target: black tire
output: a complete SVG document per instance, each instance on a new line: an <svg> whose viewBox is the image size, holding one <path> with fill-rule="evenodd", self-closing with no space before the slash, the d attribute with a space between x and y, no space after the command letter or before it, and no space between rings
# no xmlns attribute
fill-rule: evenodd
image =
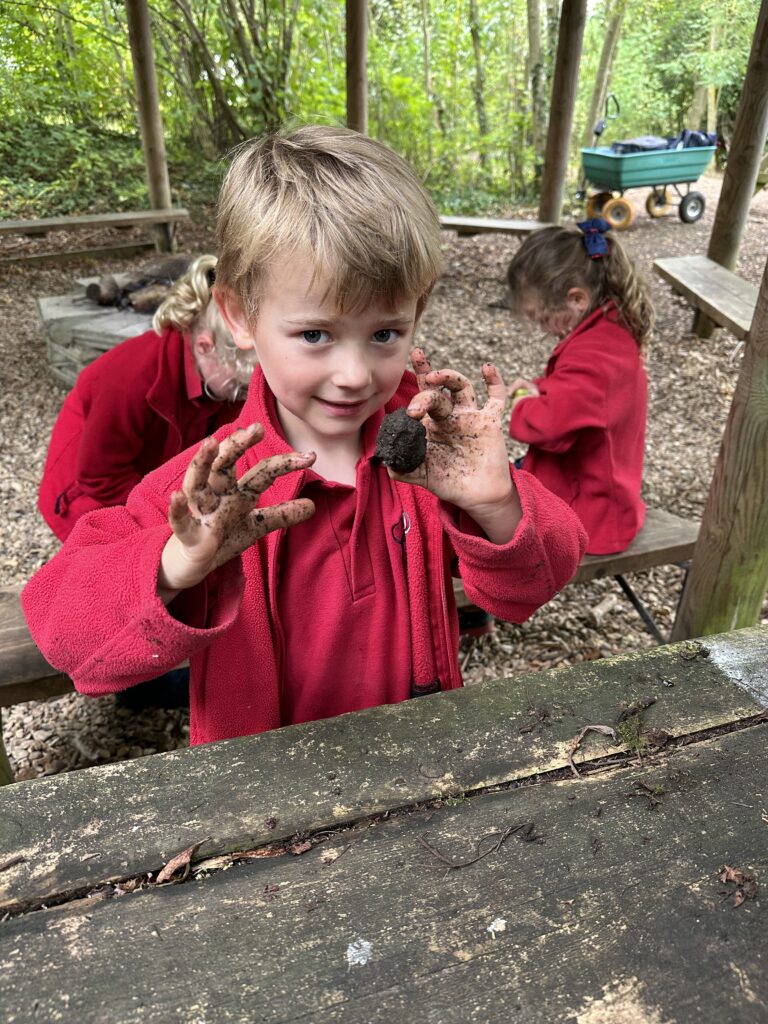
<svg viewBox="0 0 768 1024"><path fill-rule="evenodd" d="M602 216L603 210L605 206L613 197L612 192L597 192L587 197L585 210L587 218L592 218Z"/></svg>
<svg viewBox="0 0 768 1024"><path fill-rule="evenodd" d="M681 200L679 206L679 216L681 220L686 223L693 223L699 220L704 213L706 204L705 196L698 192L693 191L686 194Z"/></svg>

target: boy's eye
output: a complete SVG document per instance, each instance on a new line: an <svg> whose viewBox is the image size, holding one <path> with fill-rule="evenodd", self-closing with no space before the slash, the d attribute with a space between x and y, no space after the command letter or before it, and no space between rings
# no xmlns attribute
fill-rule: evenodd
<svg viewBox="0 0 768 1024"><path fill-rule="evenodd" d="M311 344L318 344L328 340L328 332L320 330L306 330L302 332L302 339Z"/></svg>
<svg viewBox="0 0 768 1024"><path fill-rule="evenodd" d="M384 343L391 342L397 339L398 335L398 332L392 329L383 329L375 332L373 335L373 340L379 343Z"/></svg>

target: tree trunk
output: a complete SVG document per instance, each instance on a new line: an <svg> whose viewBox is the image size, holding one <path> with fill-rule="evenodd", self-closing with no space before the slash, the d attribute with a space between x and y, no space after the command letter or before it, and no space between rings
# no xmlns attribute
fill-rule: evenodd
<svg viewBox="0 0 768 1024"><path fill-rule="evenodd" d="M154 209L166 209L172 206L162 122L159 107L158 92L148 10L146 0L126 0L126 10L133 63L140 126L151 204ZM173 247L173 236L170 224L156 226L155 233L158 247L164 251L171 251Z"/></svg>
<svg viewBox="0 0 768 1024"><path fill-rule="evenodd" d="M368 121L367 34L367 0L346 0L346 86L347 126L364 134L368 132Z"/></svg>
<svg viewBox="0 0 768 1024"><path fill-rule="evenodd" d="M626 6L626 0L618 0L607 12L607 24L588 113L581 144L586 147L594 145L594 128L602 112L608 90L610 77L619 39Z"/></svg>
<svg viewBox="0 0 768 1024"><path fill-rule="evenodd" d="M695 130L700 130L704 124L707 111L707 86L701 83L696 83L691 104L686 115L686 124L680 127L688 127Z"/></svg>
<svg viewBox="0 0 768 1024"><path fill-rule="evenodd" d="M741 368L705 509L700 533L686 586L672 633L673 641L755 625L758 621L768 582L768 399L768 263L763 276L751 329L747 339Z"/></svg>
<svg viewBox="0 0 768 1024"><path fill-rule="evenodd" d="M543 172L539 216L540 221L559 223L561 218L568 162L574 108L578 82L579 63L586 19L586 0L563 0L555 70L550 107L551 111Z"/></svg>
<svg viewBox="0 0 768 1024"><path fill-rule="evenodd" d="M531 126L531 140L534 157L534 186L538 191L543 167L546 131L546 115L545 70L541 45L541 15L540 0L527 0L528 54L528 77L530 92Z"/></svg>
<svg viewBox="0 0 768 1024"><path fill-rule="evenodd" d="M762 0L736 119L721 192L716 212L707 254L712 260L733 271L736 265L768 131L768 0ZM694 331L702 337L707 337L713 329L713 323L700 312L694 320Z"/></svg>
<svg viewBox="0 0 768 1024"><path fill-rule="evenodd" d="M480 163L485 171L488 166L488 158L486 147L489 128L485 103L485 84L478 7L477 0L469 0L469 18L475 65L475 78L473 90L480 140Z"/></svg>

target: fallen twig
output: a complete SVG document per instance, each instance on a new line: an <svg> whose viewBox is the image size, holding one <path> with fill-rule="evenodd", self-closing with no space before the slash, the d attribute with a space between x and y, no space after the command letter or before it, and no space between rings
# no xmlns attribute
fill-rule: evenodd
<svg viewBox="0 0 768 1024"><path fill-rule="evenodd" d="M0 872L4 871L14 866L27 860L25 856L19 854L11 857L0 863Z"/></svg>
<svg viewBox="0 0 768 1024"><path fill-rule="evenodd" d="M448 857L428 842L424 836L417 837L417 841L450 869L454 870L471 866L489 855L498 851L506 840L512 835L518 833L523 841L532 842L542 842L541 837L534 834L534 823L530 822L510 826L503 830L486 834L478 840L476 848L478 852L476 856L466 861L457 862ZM482 844L487 840L495 837L496 842L486 850L480 853Z"/></svg>

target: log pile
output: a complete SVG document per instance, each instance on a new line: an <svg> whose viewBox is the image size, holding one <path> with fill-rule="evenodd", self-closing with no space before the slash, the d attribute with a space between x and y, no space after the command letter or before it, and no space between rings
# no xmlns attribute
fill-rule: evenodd
<svg viewBox="0 0 768 1024"><path fill-rule="evenodd" d="M194 257L181 255L177 255L164 259L157 260L145 266L129 272L104 275L86 286L86 298L101 306L114 306L120 309L130 309L144 313L153 313L164 300L175 281L186 272Z"/></svg>

